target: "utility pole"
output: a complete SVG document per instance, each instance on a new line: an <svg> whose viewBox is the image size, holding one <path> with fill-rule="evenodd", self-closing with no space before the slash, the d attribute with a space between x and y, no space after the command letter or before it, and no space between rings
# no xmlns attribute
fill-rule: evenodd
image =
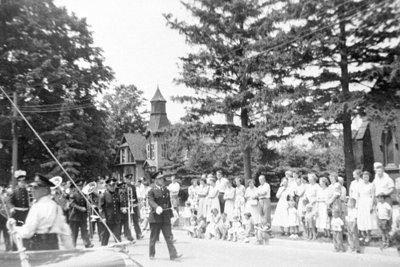
<svg viewBox="0 0 400 267"><path fill-rule="evenodd" d="M16 128L18 114L15 106L17 106L18 104L18 99L17 92L13 92L13 102L16 104L13 107L13 115L11 121L12 144L12 160L11 175L12 187L15 188L16 186L16 180L14 174L14 173L18 168L18 145L17 126Z"/></svg>

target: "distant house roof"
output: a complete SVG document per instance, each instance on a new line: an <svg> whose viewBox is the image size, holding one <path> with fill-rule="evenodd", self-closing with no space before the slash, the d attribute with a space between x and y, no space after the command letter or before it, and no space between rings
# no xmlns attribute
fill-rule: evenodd
<svg viewBox="0 0 400 267"><path fill-rule="evenodd" d="M151 102L155 102L159 101L162 102L166 102L165 98L162 95L158 86L157 85L157 89L155 93L155 94L151 100Z"/></svg>
<svg viewBox="0 0 400 267"><path fill-rule="evenodd" d="M369 123L368 121L363 121L360 127L357 131L355 135L355 140L360 140L364 139L365 134L368 127Z"/></svg>
<svg viewBox="0 0 400 267"><path fill-rule="evenodd" d="M146 159L146 139L143 135L136 133L124 133L122 143L124 143L124 139L125 140L129 147L132 153L135 160L136 161L145 161Z"/></svg>

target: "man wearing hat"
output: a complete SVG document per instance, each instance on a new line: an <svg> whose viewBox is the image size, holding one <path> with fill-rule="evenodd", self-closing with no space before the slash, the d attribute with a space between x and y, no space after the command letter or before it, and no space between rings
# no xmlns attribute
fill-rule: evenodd
<svg viewBox="0 0 400 267"><path fill-rule="evenodd" d="M137 194L137 190L132 179L133 178L133 174L128 174L124 176L125 187L127 191L128 189L131 193L131 197L130 202L132 209L131 220L132 220L136 235L137 240L144 238L143 237L139 223L140 215L139 202Z"/></svg>
<svg viewBox="0 0 400 267"><path fill-rule="evenodd" d="M149 216L150 230L151 230L150 234L149 253L150 259L154 259L155 255L155 244L161 230L166 241L170 257L171 260L175 260L183 256L178 254L172 240L171 217L173 216L169 190L165 187L164 182L164 177L159 173L155 178L155 184L153 188L148 192L148 201L151 211Z"/></svg>
<svg viewBox="0 0 400 267"><path fill-rule="evenodd" d="M14 175L17 180L17 186L12 192L11 197L10 195L11 212L15 212L12 217L16 220L17 226L20 226L24 224L30 207L30 199L27 188L26 177L26 171L20 170L16 170Z"/></svg>
<svg viewBox="0 0 400 267"><path fill-rule="evenodd" d="M36 201L32 206L28 214L24 225L20 227L15 227L17 233L24 239L29 239L27 250L59 250L58 235L62 243L65 248L70 249L72 248L71 235L71 231L64 216L61 208L50 196L51 189L49 188L55 185L46 178L46 177L40 174L36 174L32 186L33 197ZM10 226L16 223L15 219L11 219L8 221L9 229L15 228Z"/></svg>
<svg viewBox="0 0 400 267"><path fill-rule="evenodd" d="M129 223L129 219L128 217L129 215L128 210L129 206L128 204L129 200L127 190L127 186L125 182L118 182L118 192L120 196L121 206L121 224L120 222L121 230L120 229L121 233L123 228L124 234L125 236L128 241L132 241L135 239L133 239Z"/></svg>
<svg viewBox="0 0 400 267"><path fill-rule="evenodd" d="M69 216L69 224L71 228L73 241L74 246L76 247L76 243L78 235L80 229L83 242L85 247L89 248L93 247L90 240L87 225L88 227L88 206L85 199L82 195L82 190L84 181L83 179L79 179L75 181L78 188L73 188L70 193L70 200L71 200Z"/></svg>
<svg viewBox="0 0 400 267"><path fill-rule="evenodd" d="M121 221L121 209L120 196L116 190L116 184L117 180L113 178L106 180L106 191L102 195L99 202L99 209L108 227L119 241L122 239L120 237L121 229L120 225ZM101 241L101 246L107 246L109 239L110 235L109 230L105 229L102 236Z"/></svg>

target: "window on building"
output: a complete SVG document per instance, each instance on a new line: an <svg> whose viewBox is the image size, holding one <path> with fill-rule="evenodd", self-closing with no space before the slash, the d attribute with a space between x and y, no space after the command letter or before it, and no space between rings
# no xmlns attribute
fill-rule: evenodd
<svg viewBox="0 0 400 267"><path fill-rule="evenodd" d="M134 162L134 158L132 153L130 149L128 147L127 151L128 157L128 162L130 163Z"/></svg>
<svg viewBox="0 0 400 267"><path fill-rule="evenodd" d="M161 158L163 159L167 159L168 157L168 144L161 144Z"/></svg>
<svg viewBox="0 0 400 267"><path fill-rule="evenodd" d="M146 151L147 159L151 159L150 146L150 144L147 144L146 147Z"/></svg>
<svg viewBox="0 0 400 267"><path fill-rule="evenodd" d="M156 153L155 149L155 145L154 144L150 144L150 159L154 160L155 158L155 153Z"/></svg>
<svg viewBox="0 0 400 267"><path fill-rule="evenodd" d="M126 147L122 147L120 150L120 162L121 164L126 163L127 159Z"/></svg>
<svg viewBox="0 0 400 267"><path fill-rule="evenodd" d="M382 133L381 140L384 163L385 167L386 166L390 164L394 164L395 162L395 158L396 142L395 137L392 130L390 129L384 129Z"/></svg>

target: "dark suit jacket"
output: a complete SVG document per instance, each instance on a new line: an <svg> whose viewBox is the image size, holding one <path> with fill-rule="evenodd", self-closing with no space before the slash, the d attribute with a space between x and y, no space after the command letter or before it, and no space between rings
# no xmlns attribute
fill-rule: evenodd
<svg viewBox="0 0 400 267"><path fill-rule="evenodd" d="M120 198L120 194L116 191L113 193L107 190L102 195L99 202L99 208L104 216L108 224L119 224L121 221L121 213L120 209L121 207Z"/></svg>
<svg viewBox="0 0 400 267"><path fill-rule="evenodd" d="M71 210L69 214L69 221L83 221L87 220L88 212L88 207L86 201L76 188L74 189L70 195L70 199L72 200L70 207L71 207ZM79 211L81 210L77 209L81 207L86 208L86 211Z"/></svg>
<svg viewBox="0 0 400 267"><path fill-rule="evenodd" d="M11 195L10 199L11 205L21 208L29 208L29 195L27 189L22 187L16 187L18 188L14 189Z"/></svg>
<svg viewBox="0 0 400 267"><path fill-rule="evenodd" d="M166 187L162 190L159 188L155 186L155 187L151 189L148 193L148 202L151 208L151 211L149 217L149 223L166 223L170 224L171 222L171 217L173 217L173 213L171 209L170 193ZM165 210L159 215L155 212L158 206L159 206Z"/></svg>

